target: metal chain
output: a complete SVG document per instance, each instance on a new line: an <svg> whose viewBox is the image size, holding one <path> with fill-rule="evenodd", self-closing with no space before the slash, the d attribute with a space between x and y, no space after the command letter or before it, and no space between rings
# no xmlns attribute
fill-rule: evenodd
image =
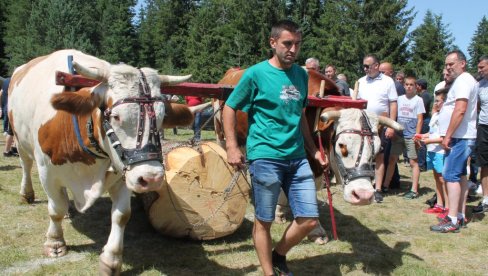
<svg viewBox="0 0 488 276"><path fill-rule="evenodd" d="M235 171L229 183L222 193L223 198L221 204L213 211L211 215L204 219L200 222L196 223L190 223L193 229L204 225L209 221L214 218L227 201L229 196L235 187L241 174L244 178L249 186L251 186L243 172L248 170L245 168ZM183 147L191 147L196 150L202 155L201 147L200 147L202 143L200 141L196 142L193 138L191 140L183 142L176 143L170 146L163 149L163 156L164 156L171 151L178 148ZM168 191L173 207L176 207L171 196L171 192L169 190L169 185L167 185ZM177 213L181 220L186 221L188 219L183 219L178 212Z"/></svg>

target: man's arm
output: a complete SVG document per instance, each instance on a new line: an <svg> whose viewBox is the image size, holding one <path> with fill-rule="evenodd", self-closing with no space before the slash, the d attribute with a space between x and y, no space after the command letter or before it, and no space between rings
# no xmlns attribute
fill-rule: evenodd
<svg viewBox="0 0 488 276"><path fill-rule="evenodd" d="M451 116L451 119L445 136L444 136L442 144L441 144L444 149L450 149L449 145L453 134L457 129L461 123L466 111L468 103L468 100L464 98L461 98L456 100L454 110Z"/></svg>
<svg viewBox="0 0 488 276"><path fill-rule="evenodd" d="M239 148L235 128L236 130L236 110L226 105L223 107L223 112L222 116L224 131L226 139L227 162L231 165L238 168L243 168L245 160L244 156Z"/></svg>
<svg viewBox="0 0 488 276"><path fill-rule="evenodd" d="M304 139L305 149L309 154L309 155L314 157L314 159L318 161L324 168L328 166L329 165L327 148L326 150L324 147L324 158L322 158L322 156L320 152L316 147L307 121L305 116L305 112L303 111L302 110L302 115L300 120L300 124L301 130L303 134Z"/></svg>

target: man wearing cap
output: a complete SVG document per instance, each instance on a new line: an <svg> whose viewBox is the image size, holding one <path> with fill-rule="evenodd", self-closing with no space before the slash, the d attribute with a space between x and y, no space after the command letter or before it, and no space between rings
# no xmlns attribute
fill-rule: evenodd
<svg viewBox="0 0 488 276"><path fill-rule="evenodd" d="M429 133L429 126L431 115L431 106L433 97L427 90L428 84L425 79L420 79L416 81L416 87L418 96L422 98L424 103L425 111L423 115L423 123L421 131L421 134ZM418 164L421 171L426 171L426 154L427 152L425 144L422 144L418 151Z"/></svg>

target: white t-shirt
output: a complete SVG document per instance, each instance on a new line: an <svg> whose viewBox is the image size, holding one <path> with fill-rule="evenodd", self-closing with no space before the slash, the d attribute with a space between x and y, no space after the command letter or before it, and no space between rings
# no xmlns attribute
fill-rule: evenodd
<svg viewBox="0 0 488 276"><path fill-rule="evenodd" d="M397 101L398 96L393 79L381 73L377 77L373 79L367 76L362 77L358 81L359 85L357 98L362 99L367 101L367 111L373 112L378 115L385 115L381 113L389 114L389 104L393 101Z"/></svg>
<svg viewBox="0 0 488 276"><path fill-rule="evenodd" d="M440 128L441 137L445 135L447 131L455 105L457 99L467 99L468 101L467 108L462 120L458 127L452 135L453 138L472 139L476 138L476 128L477 106L477 82L469 73L465 72L456 78L447 95L446 100L439 114Z"/></svg>
<svg viewBox="0 0 488 276"><path fill-rule="evenodd" d="M480 112L478 118L478 124L484 125L488 125L488 79L484 78L478 84L478 99L480 106Z"/></svg>
<svg viewBox="0 0 488 276"><path fill-rule="evenodd" d="M434 92L438 92L437 91L444 88L446 84L446 82L444 81L442 81L436 85L434 89Z"/></svg>
<svg viewBox="0 0 488 276"><path fill-rule="evenodd" d="M412 138L415 134L418 121L418 115L426 112L424 104L422 98L416 95L410 99L405 95L401 95L403 96L398 97L398 105L397 122L401 124L404 128L403 133L403 137L408 138Z"/></svg>
<svg viewBox="0 0 488 276"><path fill-rule="evenodd" d="M440 138L441 136L439 132L439 112L435 112L437 113L433 113L429 124L430 129L429 130L429 139ZM432 143L426 145L428 153L429 152L433 152L441 154L445 153L440 143Z"/></svg>

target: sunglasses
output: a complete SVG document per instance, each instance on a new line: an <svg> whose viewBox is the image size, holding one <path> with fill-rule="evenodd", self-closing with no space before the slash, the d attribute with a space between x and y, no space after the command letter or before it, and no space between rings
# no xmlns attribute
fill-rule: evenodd
<svg viewBox="0 0 488 276"><path fill-rule="evenodd" d="M366 69L368 69L372 66L376 64L377 63L374 63L370 65L366 64L363 64L363 68Z"/></svg>

